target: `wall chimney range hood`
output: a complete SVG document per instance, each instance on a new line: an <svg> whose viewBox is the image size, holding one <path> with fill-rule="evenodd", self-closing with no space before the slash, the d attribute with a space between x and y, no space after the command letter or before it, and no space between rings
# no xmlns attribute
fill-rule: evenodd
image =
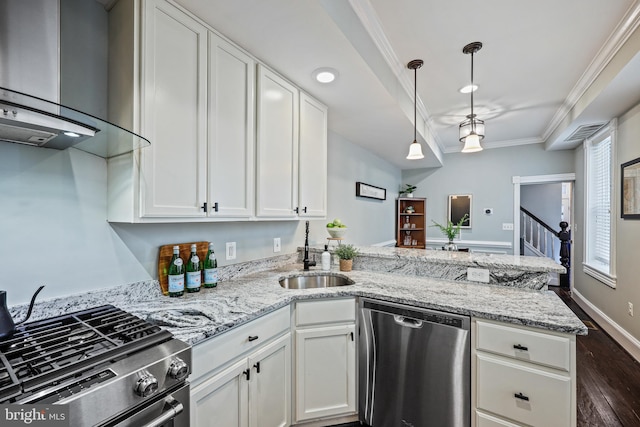
<svg viewBox="0 0 640 427"><path fill-rule="evenodd" d="M109 158L128 153L139 148L150 146L150 142L144 138L118 126L68 107L23 93L0 87L0 140L10 142L61 150L71 147L105 158Z"/></svg>

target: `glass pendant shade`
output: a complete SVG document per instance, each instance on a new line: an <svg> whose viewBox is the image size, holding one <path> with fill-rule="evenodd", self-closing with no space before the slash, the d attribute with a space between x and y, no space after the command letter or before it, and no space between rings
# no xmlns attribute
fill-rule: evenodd
<svg viewBox="0 0 640 427"><path fill-rule="evenodd" d="M410 144L410 148L409 153L406 158L410 160L424 159L424 156L421 149L421 144L414 140L414 142Z"/></svg>
<svg viewBox="0 0 640 427"><path fill-rule="evenodd" d="M475 116L468 115L466 120L459 124L459 141L464 142L467 136L471 134L474 129L475 133L481 141L484 137L485 133L485 128L484 121L476 118Z"/></svg>
<svg viewBox="0 0 640 427"><path fill-rule="evenodd" d="M480 139L478 135L474 133L470 133L464 140L465 145L462 150L463 153L469 153L476 152L484 150L483 149L480 144Z"/></svg>

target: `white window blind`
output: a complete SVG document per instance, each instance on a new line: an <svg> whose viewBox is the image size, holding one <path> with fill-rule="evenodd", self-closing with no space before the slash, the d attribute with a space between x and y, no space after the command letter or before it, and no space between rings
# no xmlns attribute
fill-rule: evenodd
<svg viewBox="0 0 640 427"><path fill-rule="evenodd" d="M598 138L587 142L587 175L586 179L587 187L586 213L587 217L585 234L586 252L586 264L591 267L609 276L613 276L611 257L612 240L611 242L612 211L612 140L611 135L607 133Z"/></svg>

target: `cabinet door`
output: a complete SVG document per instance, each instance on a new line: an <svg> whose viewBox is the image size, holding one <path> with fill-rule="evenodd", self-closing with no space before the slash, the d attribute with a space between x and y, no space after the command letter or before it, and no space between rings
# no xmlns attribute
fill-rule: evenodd
<svg viewBox="0 0 640 427"><path fill-rule="evenodd" d="M249 365L251 369L249 421L251 427L282 427L290 425L291 377L291 358L290 335L288 332L285 336L266 346L249 357Z"/></svg>
<svg viewBox="0 0 640 427"><path fill-rule="evenodd" d="M208 156L209 186L208 191L209 215L213 217L249 217L253 215L254 205L254 151L255 63L251 57L214 34L209 33L209 152Z"/></svg>
<svg viewBox="0 0 640 427"><path fill-rule="evenodd" d="M276 74L262 66L258 66L257 111L257 148L256 159L257 217L275 217L290 218L296 216L297 198L298 148L298 138L299 92L294 86Z"/></svg>
<svg viewBox="0 0 640 427"><path fill-rule="evenodd" d="M246 375L247 369L247 359L244 358L191 390L191 425L197 427L248 427L248 395L249 389Z"/></svg>
<svg viewBox="0 0 640 427"><path fill-rule="evenodd" d="M300 98L300 129L299 152L299 189L298 196L299 216L304 217L325 217L327 200L327 107L302 92Z"/></svg>
<svg viewBox="0 0 640 427"><path fill-rule="evenodd" d="M204 216L205 212L201 208L206 198L206 86L207 32L206 28L164 0L151 0L144 3L142 54L143 58L142 109L142 134L152 142L151 146L141 151L141 215L151 217L185 217Z"/></svg>
<svg viewBox="0 0 640 427"><path fill-rule="evenodd" d="M355 379L355 325L344 325L300 330L296 330L296 422L320 417L352 413L356 410L355 400L356 394Z"/></svg>

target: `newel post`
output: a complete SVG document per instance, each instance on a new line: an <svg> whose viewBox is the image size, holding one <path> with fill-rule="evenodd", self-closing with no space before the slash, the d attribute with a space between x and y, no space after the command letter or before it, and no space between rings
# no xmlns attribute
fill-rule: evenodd
<svg viewBox="0 0 640 427"><path fill-rule="evenodd" d="M561 265L565 267L568 272L565 274L560 274L560 286L566 288L570 288L570 251L571 231L567 230L568 224L565 220L559 223L561 230L558 234L558 237L560 241L560 253L559 251Z"/></svg>

